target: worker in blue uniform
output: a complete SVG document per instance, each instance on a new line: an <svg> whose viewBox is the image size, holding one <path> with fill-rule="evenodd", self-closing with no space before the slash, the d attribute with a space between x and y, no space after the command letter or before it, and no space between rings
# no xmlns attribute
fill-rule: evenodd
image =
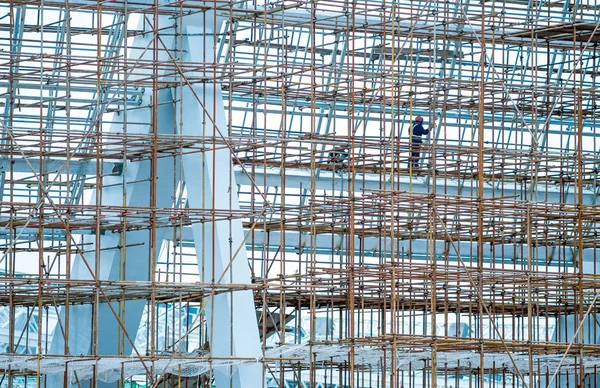
<svg viewBox="0 0 600 388"><path fill-rule="evenodd" d="M430 130L423 127L423 117L417 116L414 121L413 124L411 136L411 145L410 149L411 153L411 157L409 161L409 167L418 168L419 165L420 153L422 142L422 135L428 135Z"/></svg>

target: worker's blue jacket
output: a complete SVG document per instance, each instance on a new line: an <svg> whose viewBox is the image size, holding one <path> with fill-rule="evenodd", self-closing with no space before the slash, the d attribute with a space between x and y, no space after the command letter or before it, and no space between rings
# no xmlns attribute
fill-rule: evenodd
<svg viewBox="0 0 600 388"><path fill-rule="evenodd" d="M429 134L429 130L424 128L421 123L418 123L413 126L412 133L412 142L419 143L423 142L422 141L421 136L423 135L427 135Z"/></svg>

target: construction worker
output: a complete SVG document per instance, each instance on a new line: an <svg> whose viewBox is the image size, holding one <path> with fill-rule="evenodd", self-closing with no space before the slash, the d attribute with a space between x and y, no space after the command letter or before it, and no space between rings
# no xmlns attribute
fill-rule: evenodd
<svg viewBox="0 0 600 388"><path fill-rule="evenodd" d="M342 144L329 152L328 157L328 164L335 164L345 168L346 166L346 162L349 156L348 147L346 144Z"/></svg>
<svg viewBox="0 0 600 388"><path fill-rule="evenodd" d="M411 153L411 157L408 163L409 167L418 168L420 156L420 152L422 141L422 135L428 135L430 130L423 127L423 117L417 116L413 122L412 134L411 139L411 148L410 146Z"/></svg>
<svg viewBox="0 0 600 388"><path fill-rule="evenodd" d="M338 146L329 152L328 157L328 164L334 165L334 171L337 175L342 176L346 170L347 166L347 161L349 156L348 145L343 143L342 145Z"/></svg>

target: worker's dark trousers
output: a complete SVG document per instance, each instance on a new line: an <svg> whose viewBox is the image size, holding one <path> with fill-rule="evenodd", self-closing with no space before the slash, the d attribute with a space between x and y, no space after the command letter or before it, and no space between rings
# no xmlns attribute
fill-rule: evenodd
<svg viewBox="0 0 600 388"><path fill-rule="evenodd" d="M420 156L420 151L422 142L413 140L410 147L411 155L408 165L414 167L418 167Z"/></svg>

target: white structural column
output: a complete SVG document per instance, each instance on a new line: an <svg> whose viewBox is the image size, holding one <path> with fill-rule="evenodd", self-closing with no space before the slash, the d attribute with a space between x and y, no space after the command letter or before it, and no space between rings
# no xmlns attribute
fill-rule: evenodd
<svg viewBox="0 0 600 388"><path fill-rule="evenodd" d="M132 355L132 343L135 339L146 302L141 300L124 302L124 309L113 301L110 308L100 295L101 303L95 313L91 305L69 306L68 339L69 354ZM149 266L151 259L150 230L138 230L124 234L96 231L101 234L99 250L96 250L95 235L85 236L86 250L83 258L79 255L74 258L70 279L85 279L147 281L150 275ZM104 176L101 200L101 206L150 206L151 165L149 161L126 163L122 176ZM152 92L144 94L140 108L115 115L110 130L114 133L149 133L150 127ZM160 158L157 162L156 202L158 207L172 207L173 185L175 167L172 159ZM159 132L172 133L174 114L170 90L161 90L158 95L158 120L157 125ZM152 59L152 52L143 49L152 44L153 35L149 34L136 36L129 58L132 65L141 58ZM65 350L65 341L59 326L55 329L50 349L50 354L63 354ZM47 387L63 387L63 376L54 375L46 377ZM156 237L157 255L160 250L160 244L169 230L159 230ZM164 41L172 45L174 30L166 31ZM98 317L97 336L94 338L94 312ZM61 308L60 319L65 328L65 309ZM99 382L96 387L115 387L115 383L107 384ZM161 22L173 24L172 20L161 16ZM121 326L125 326L125 331L130 338L126 338ZM96 196L92 196L91 203L96 204ZM81 382L81 386L88 386L90 382ZM114 312L119 316L120 324Z"/></svg>
<svg viewBox="0 0 600 388"><path fill-rule="evenodd" d="M205 307L208 337L213 357L243 357L258 358L261 354L260 342L252 291L236 291L236 293L215 295ZM202 282L249 284L251 280L244 240L243 227L240 218L226 221L192 225L192 231ZM182 163L189 204L191 208L239 209L231 153L227 148L211 152L188 154L183 156ZM184 136L202 135L219 137L219 131L226 136L227 131L221 88L208 82L194 85L185 85L177 89L175 94L182 107L176 106L177 123L182 123L181 131ZM214 62L213 36L209 26L202 28L202 22L197 19L195 24L186 19L183 62L206 63ZM262 373L260 365L245 365L230 371L214 370L217 388L262 387ZM188 75L201 76L205 74L194 73ZM213 20L208 15L205 20Z"/></svg>
<svg viewBox="0 0 600 388"><path fill-rule="evenodd" d="M86 263L94 270L98 258L99 271L95 277L101 280L149 281L149 265L151 261L150 230L140 230L119 234L108 232L100 236L100 253L97 258L92 247L88 249L89 253L84 254ZM93 311L91 305L70 306L69 317L69 354L86 354L93 353L111 355L119 354L128 355L132 354L132 344L124 335L121 327L107 303L101 303L98 310L97 341L93 336ZM150 161L127 163L125 178L127 182L137 182L126 186L126 205L149 207L150 180ZM173 202L170 198L173 194L173 162L167 158L159 159L157 171L157 207L170 207ZM132 341L135 341L146 300L126 301L120 319ZM106 177L103 182L108 187L102 190L102 204L106 206L123 204L123 186L119 184L120 178ZM93 279L92 275L81 256L76 256L71 272L71 279ZM50 353L61 354L64 350L64 337L57 326L54 333ZM160 248L160 243L166 236L167 230L157 229L157 254ZM161 110L173 117L171 104L163 104ZM52 377L53 387L63 386L55 379L62 380L62 377ZM120 305L113 301L112 307L115 312L120 312ZM85 236L85 242L93 242L95 235ZM149 109L140 109L137 113L149 115ZM131 117L132 121L140 122L143 117ZM163 91L166 98L170 99L170 91ZM64 323L65 315L63 309L60 319ZM96 385L114 387L114 383ZM94 342L98 343L94 351ZM104 301L100 296L100 303Z"/></svg>
<svg viewBox="0 0 600 388"><path fill-rule="evenodd" d="M260 358L261 353L259 336L252 291L239 292L214 296L205 307L208 340L214 357ZM183 82L180 88L158 91L158 133L173 133L174 123L181 123L180 134L193 136L219 136L213 124L223 133L227 132L221 88L207 82L192 86ZM241 219L193 225L192 232L197 254L201 281L227 283L251 283ZM214 152L187 154L181 160L189 203L192 208L239 209L233 167L229 150L223 149ZM183 51L179 50L179 28L165 28L178 22L168 17L160 17L160 40L155 41L149 25L142 20L140 26L149 30L149 34L136 36L129 58L132 63L139 58L152 60L152 45L158 44L161 60L172 60L163 45L176 57L184 52L184 62L207 63L215 62L213 46L214 16L208 14L183 17L181 27L184 32ZM93 277L110 280L149 280L151 256L150 231L129 231L125 235L111 234L102 235L98 258L91 252L84 256L90 267L98 266L99 272ZM89 305L71 306L69 312L69 354L132 354L132 344L123 335L120 325L108 305L104 302L98 309L98 332L95 338L93 332L93 308ZM150 206L150 161L126 162L124 174L127 184L124 194L121 176L106 177L103 181L102 205ZM262 372L259 364L236 367L228 371L214 370L217 388L262 387ZM173 175L179 170L171 158L159 158L157 164L156 202L158 207L172 207L174 184L181 178ZM126 117L120 116L122 123L112 125L111 132L124 132L126 122L127 133L148 133L151 129L149 123L152 112L151 91L146 90L141 108L128 112ZM131 340L135 340L146 301L126 301L121 319ZM76 257L71 272L71 279L89 279L93 278L81 257ZM56 328L51 347L51 354L63 354L65 343L59 328ZM47 377L48 387L62 387L62 376ZM156 243L158 252L160 242L170 230L158 230ZM183 80L177 77L158 76L178 84ZM119 304L113 303L112 308L119 312ZM64 322L66 313L63 309L60 319ZM85 236L87 243L96 236ZM98 387L115 385L98 383Z"/></svg>

